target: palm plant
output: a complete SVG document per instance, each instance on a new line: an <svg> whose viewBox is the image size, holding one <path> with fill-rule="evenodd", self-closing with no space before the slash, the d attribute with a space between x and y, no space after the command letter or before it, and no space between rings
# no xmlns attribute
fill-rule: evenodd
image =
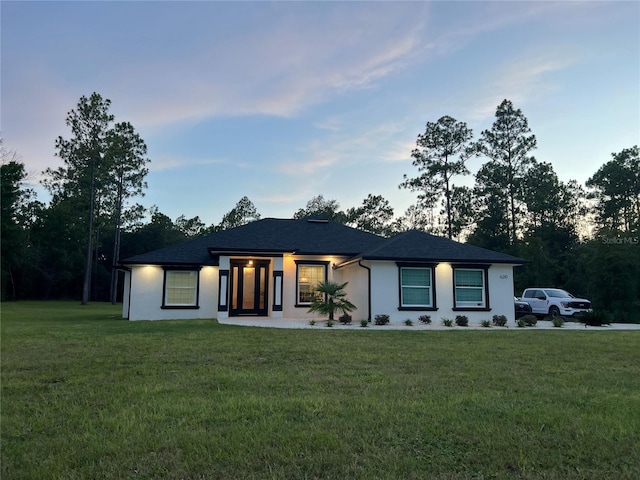
<svg viewBox="0 0 640 480"><path fill-rule="evenodd" d="M348 282L342 284L329 281L324 282L319 282L314 290L317 294L314 298L311 306L308 312L316 312L324 315L328 313L329 321L334 321L334 313L337 311L344 313L350 312L358 308L346 298L346 293L344 289Z"/></svg>

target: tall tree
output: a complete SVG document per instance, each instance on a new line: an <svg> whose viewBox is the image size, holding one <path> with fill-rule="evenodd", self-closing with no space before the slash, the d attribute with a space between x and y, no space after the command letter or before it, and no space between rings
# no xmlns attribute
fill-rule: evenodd
<svg viewBox="0 0 640 480"><path fill-rule="evenodd" d="M146 146L128 122L112 126L115 117L109 112L111 101L94 92L90 97L81 96L76 108L67 113L66 123L71 129L71 138L58 137L56 144L57 155L63 162L63 166L45 171L47 178L42 182L52 195L52 206L67 202L66 209L72 209L83 215L86 220L83 229L86 233L86 249L82 297L82 304L87 304L91 296L92 276L95 248L99 236L97 232L117 231L125 215L124 204L128 198L140 194L145 185L143 179L147 172ZM140 207L135 207L130 212L140 212ZM116 237L114 244L116 249L119 242Z"/></svg>
<svg viewBox="0 0 640 480"><path fill-rule="evenodd" d="M466 238L470 232L469 231L474 220L473 199L473 189L465 186L453 186L450 196L451 223L449 227L451 233L454 238L459 239Z"/></svg>
<svg viewBox="0 0 640 480"><path fill-rule="evenodd" d="M372 233L385 236L389 236L391 232L391 225L393 218L393 209L388 201L380 195L374 195L370 194L363 201L362 206L354 208L349 208L346 213L348 219L348 223L359 229Z"/></svg>
<svg viewBox="0 0 640 480"><path fill-rule="evenodd" d="M123 221L132 222L140 219L143 209L138 205L128 206L127 202L131 197L144 196L144 190L147 186L145 178L148 173L147 165L150 159L146 158L147 147L144 141L135 131L132 125L126 121L115 125L107 134L106 140L107 144L106 160L110 170L109 175L112 179L107 185L113 192L106 199L112 199L110 209L113 220L114 234L110 292L111 303L116 304L118 280L118 271L115 267L119 264L121 230Z"/></svg>
<svg viewBox="0 0 640 480"><path fill-rule="evenodd" d="M602 166L592 177L587 180L586 185L594 190L590 196L596 200L595 212L597 225L601 229L608 229L626 232L637 232L640 226L640 155L638 145L630 148L626 148L618 153L612 153L613 159Z"/></svg>
<svg viewBox="0 0 640 480"><path fill-rule="evenodd" d="M336 199L326 200L323 195L318 195L308 201L305 208L301 209L294 213L294 218L299 219L311 217L317 217L345 224L347 221L347 216L344 212L340 210L340 206Z"/></svg>
<svg viewBox="0 0 640 480"><path fill-rule="evenodd" d="M467 175L469 171L464 163L475 153L471 142L474 134L465 122L461 122L449 116L443 116L436 122L427 122L424 134L419 134L416 142L417 148L412 151L413 163L421 174L413 179L404 174L405 181L399 187L419 192L419 200L428 205L442 198L446 220L445 232L450 240L454 235L454 209L452 203L452 198L454 186L452 182L454 175Z"/></svg>
<svg viewBox="0 0 640 480"><path fill-rule="evenodd" d="M473 190L473 207L475 219L475 228L468 240L469 242L482 247L506 252L510 243L508 212L508 198L504 193L503 183L504 179L503 170L500 165L492 162L487 162L476 172L476 183Z"/></svg>
<svg viewBox="0 0 640 480"><path fill-rule="evenodd" d="M102 187L107 171L103 162L106 150L106 139L110 124L115 117L109 113L111 101L94 92L89 98L81 96L76 109L70 111L66 118L66 123L71 129L72 137L66 140L60 136L56 141L57 154L66 165L55 170L49 168L44 172L50 177L43 182L53 196L52 202L59 202L70 196L81 195L86 199L86 219L87 233L85 263L82 296L82 305L87 304L90 298L93 257L94 227L97 192Z"/></svg>
<svg viewBox="0 0 640 480"><path fill-rule="evenodd" d="M197 216L191 218L187 218L183 215L180 215L175 222L175 227L187 238L192 238L200 235L208 231L204 222Z"/></svg>
<svg viewBox="0 0 640 480"><path fill-rule="evenodd" d="M151 251L182 242L188 238L179 225L180 217L174 223L169 216L160 212L157 206L153 206L149 209L150 217L150 222L133 228L123 230L122 247L122 255L124 258Z"/></svg>
<svg viewBox="0 0 640 480"><path fill-rule="evenodd" d="M4 147L0 137L0 176L1 180L0 191L0 206L1 210L0 217L0 233L1 237L0 244L1 295L2 299L11 298L16 299L15 272L23 263L26 252L26 242L25 233L20 221L20 209L29 195L29 191L22 186L26 176L23 162L19 162L19 157L17 153Z"/></svg>
<svg viewBox="0 0 640 480"><path fill-rule="evenodd" d="M523 179L532 161L530 153L537 145L536 137L531 132L527 119L520 109L515 109L512 102L506 99L498 106L495 114L496 118L490 130L483 131L478 145L481 153L488 158L489 162L481 167L480 172L486 167L495 171L490 174L493 180L493 190L507 198L508 237L511 244L517 242L520 220L520 208Z"/></svg>
<svg viewBox="0 0 640 480"><path fill-rule="evenodd" d="M224 215L220 224L214 229L217 231L225 230L237 227L260 219L260 215L255 206L247 196L243 196L237 203L233 209Z"/></svg>
<svg viewBox="0 0 640 480"><path fill-rule="evenodd" d="M431 210L418 203L408 207L404 214L395 220L392 225L392 234L400 233L411 230L419 230L427 232L433 232L434 217Z"/></svg>
<svg viewBox="0 0 640 480"><path fill-rule="evenodd" d="M558 229L564 229L568 228L572 231L576 231L578 222L585 213L583 200L584 192L578 183L574 179L566 183L559 179L550 163L538 162L534 160L523 178L523 191L522 198L528 213L528 230L533 231L546 227Z"/></svg>

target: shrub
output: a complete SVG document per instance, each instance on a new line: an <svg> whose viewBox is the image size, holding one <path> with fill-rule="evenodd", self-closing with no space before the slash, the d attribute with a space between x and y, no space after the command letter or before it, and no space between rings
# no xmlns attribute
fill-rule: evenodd
<svg viewBox="0 0 640 480"><path fill-rule="evenodd" d="M383 314L377 314L379 315L375 315L375 325L385 325L389 323L389 315Z"/></svg>
<svg viewBox="0 0 640 480"><path fill-rule="evenodd" d="M328 320L326 324L327 327L332 327L334 325L334 321L332 320Z"/></svg>
<svg viewBox="0 0 640 480"><path fill-rule="evenodd" d="M352 320L352 316L346 313L345 313L339 317L339 321L343 324L351 324Z"/></svg>
<svg viewBox="0 0 640 480"><path fill-rule="evenodd" d="M357 309L355 305L350 302L346 297L346 293L344 290L348 282L342 284L328 281L318 283L313 291L319 295L314 295L313 300L308 312L316 312L324 315L328 315L328 319L333 322L335 312L340 312L346 313Z"/></svg>
<svg viewBox="0 0 640 480"><path fill-rule="evenodd" d="M520 318L520 319L524 321L526 326L535 326L537 323L537 317L534 315L525 315Z"/></svg>
<svg viewBox="0 0 640 480"><path fill-rule="evenodd" d="M363 329L364 328L368 327L368 320L364 320L364 319L360 321L360 325Z"/></svg>
<svg viewBox="0 0 640 480"><path fill-rule="evenodd" d="M564 321L562 318L558 317L552 319L553 326L557 328L561 328L565 322Z"/></svg>
<svg viewBox="0 0 640 480"><path fill-rule="evenodd" d="M526 324L525 320L522 317L518 319L516 323L519 328L523 328L527 325Z"/></svg>
<svg viewBox="0 0 640 480"><path fill-rule="evenodd" d="M455 321L456 325L464 327L467 327L469 323L469 320L467 316L463 315L457 315L455 319Z"/></svg>
<svg viewBox="0 0 640 480"><path fill-rule="evenodd" d="M424 315L420 315L418 318L418 319L421 323L426 324L426 325L431 324L431 319L430 315L426 315L426 314Z"/></svg>
<svg viewBox="0 0 640 480"><path fill-rule="evenodd" d="M309 324L312 326L314 326L316 323L317 322L313 319L309 321Z"/></svg>
<svg viewBox="0 0 640 480"><path fill-rule="evenodd" d="M406 326L413 326L413 321L410 319L406 319L404 322Z"/></svg>
<svg viewBox="0 0 640 480"><path fill-rule="evenodd" d="M481 326L487 328L491 327L492 323L490 320L482 320L481 322Z"/></svg>
<svg viewBox="0 0 640 480"><path fill-rule="evenodd" d="M452 319L444 318L442 319L442 323L444 326L451 327L452 327L454 322Z"/></svg>
<svg viewBox="0 0 640 480"><path fill-rule="evenodd" d="M504 315L493 315L493 319L492 320L494 325L502 327L506 326L507 322L507 317Z"/></svg>
<svg viewBox="0 0 640 480"><path fill-rule="evenodd" d="M604 310L592 310L590 311L582 312L576 315L578 321L585 324L585 326L600 326L611 323L611 318L608 312Z"/></svg>

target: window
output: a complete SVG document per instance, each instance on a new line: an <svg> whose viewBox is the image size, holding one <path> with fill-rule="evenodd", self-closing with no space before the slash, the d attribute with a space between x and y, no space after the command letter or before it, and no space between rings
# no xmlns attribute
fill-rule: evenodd
<svg viewBox="0 0 640 480"><path fill-rule="evenodd" d="M436 298L434 275L435 265L431 264L427 265L419 263L406 263L396 262L399 269L399 310L436 310Z"/></svg>
<svg viewBox="0 0 640 480"><path fill-rule="evenodd" d="M454 267L454 309L484 309L488 308L488 293L486 289L486 268L458 268Z"/></svg>
<svg viewBox="0 0 640 480"><path fill-rule="evenodd" d="M195 270L165 270L163 308L198 308L198 282L199 272Z"/></svg>
<svg viewBox="0 0 640 480"><path fill-rule="evenodd" d="M297 263L297 301L296 305L310 305L317 293L314 291L318 283L326 281L326 268L329 262L318 262L316 263L310 262L302 263Z"/></svg>
<svg viewBox="0 0 640 480"><path fill-rule="evenodd" d="M431 269L427 268L401 268L401 306L406 307L429 307L432 305L431 284Z"/></svg>

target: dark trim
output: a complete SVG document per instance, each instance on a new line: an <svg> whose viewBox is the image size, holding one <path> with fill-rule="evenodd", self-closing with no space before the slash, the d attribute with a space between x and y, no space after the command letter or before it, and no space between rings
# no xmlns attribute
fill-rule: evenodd
<svg viewBox="0 0 640 480"><path fill-rule="evenodd" d="M163 277L162 300L161 309L198 309L200 308L199 304L200 282L199 274L202 267L191 268L182 266L178 267L170 267L166 266L168 267L163 267ZM184 271L197 272L196 280L195 305L166 305L166 293L167 273L172 271Z"/></svg>
<svg viewBox="0 0 640 480"><path fill-rule="evenodd" d="M451 263L452 267L456 268L477 269L481 269L488 270L488 269L491 265L491 263Z"/></svg>
<svg viewBox="0 0 640 480"><path fill-rule="evenodd" d="M453 305L452 311L491 311L490 305L488 271L491 265L485 264L451 264L452 270ZM456 285L455 270L457 269L464 269L483 270L484 274L483 278L485 299L485 305L481 307L456 307Z"/></svg>
<svg viewBox="0 0 640 480"><path fill-rule="evenodd" d="M229 282L230 280L229 275L230 271L226 269L224 270L219 270L219 277L218 288L219 292L218 305L218 312L224 312L228 311L229 307ZM223 292L221 287L222 285L222 277L226 278L225 287L225 291ZM223 298L225 300L225 304L223 306L222 303Z"/></svg>
<svg viewBox="0 0 640 480"><path fill-rule="evenodd" d="M133 270L125 267L126 268L125 273L127 269L128 270L129 278L128 299L127 317L125 318L130 321L131 300L131 294L133 278L132 279L133 274ZM123 298L124 296L124 290L123 292Z"/></svg>
<svg viewBox="0 0 640 480"><path fill-rule="evenodd" d="M362 260L359 260L358 263L359 266L367 270L367 280L368 289L367 293L368 305L368 314L367 321L371 323L371 312L372 308L371 291L371 268L362 264Z"/></svg>
<svg viewBox="0 0 640 480"><path fill-rule="evenodd" d="M299 303L299 266L303 265L324 266L324 282L328 281L328 266L330 265L330 261L308 260L294 260L296 267L295 295L295 308L308 308L311 306L311 302L303 304Z"/></svg>
<svg viewBox="0 0 640 480"><path fill-rule="evenodd" d="M297 264L296 265L300 264L309 265L329 265L331 261L311 260L297 260L297 259L293 261Z"/></svg>
<svg viewBox="0 0 640 480"><path fill-rule="evenodd" d="M437 263L423 262L396 262L398 269L398 311L437 311L436 278L435 270L438 264ZM413 268L430 269L431 275L430 281L432 297L432 306L403 306L402 301L402 268Z"/></svg>
<svg viewBox="0 0 640 480"><path fill-rule="evenodd" d="M230 285L231 283L229 298L229 315L233 317L240 316L267 316L269 310L268 301L270 260L260 260L254 261L251 265L252 260L247 257L242 259L230 259ZM254 277L254 291L253 308L247 309L242 307L244 283L244 275L242 269L250 266L254 267L256 274ZM237 291L234 291L235 280L234 275L234 269L238 268L238 278ZM262 296L259 286L261 278L264 278L264 291ZM261 300L264 300L264 308L259 307ZM237 302L235 310L233 306L234 299Z"/></svg>
<svg viewBox="0 0 640 480"><path fill-rule="evenodd" d="M174 271L200 271L202 267L201 265L188 266L182 265L176 265L174 266L168 265L162 267L164 271L169 271L167 270Z"/></svg>
<svg viewBox="0 0 640 480"><path fill-rule="evenodd" d="M398 311L437 311L438 309L439 308L433 307L398 307Z"/></svg>
<svg viewBox="0 0 640 480"><path fill-rule="evenodd" d="M403 261L396 261L396 266L403 268L431 268L435 269L439 262L427 262L413 261L409 262Z"/></svg>
<svg viewBox="0 0 640 480"><path fill-rule="evenodd" d="M273 300L272 311L283 311L283 300L284 280L283 282L284 272L281 270L273 270ZM279 299L276 295L276 287L279 282L280 288L280 292Z"/></svg>
<svg viewBox="0 0 640 480"><path fill-rule="evenodd" d="M172 306L167 306L163 305L162 307L161 305L161 309L166 310L179 310L177 309L184 310L193 310L198 309L201 307L199 305L191 306L176 306L170 305Z"/></svg>
<svg viewBox="0 0 640 480"><path fill-rule="evenodd" d="M214 263L205 262L183 263L177 263L174 261L165 261L167 262L159 261L127 261L121 265L126 269L126 265L145 266L147 265L152 266L156 266L174 268L178 269L181 268L191 269L200 268L204 266L219 266L218 262Z"/></svg>
<svg viewBox="0 0 640 480"><path fill-rule="evenodd" d="M461 258L456 259L444 257L433 258L415 257L400 258L396 256L386 256L364 255L360 258L364 260L389 261L414 263L418 263L422 262L427 263L452 263L473 263L484 262L483 265L492 264L509 264L518 266L526 264L531 262L523 259L515 258L513 260L489 258L485 260L470 258L467 259Z"/></svg>
<svg viewBox="0 0 640 480"><path fill-rule="evenodd" d="M492 310L491 308L481 307L456 307L452 308L452 311L479 311L488 312Z"/></svg>
<svg viewBox="0 0 640 480"><path fill-rule="evenodd" d="M235 249L231 248L217 249L214 247L208 249L209 254L213 256L218 256L222 255L229 256L252 257L282 257L286 253L293 253L290 251L275 251L268 249L254 249L250 250L244 249Z"/></svg>

